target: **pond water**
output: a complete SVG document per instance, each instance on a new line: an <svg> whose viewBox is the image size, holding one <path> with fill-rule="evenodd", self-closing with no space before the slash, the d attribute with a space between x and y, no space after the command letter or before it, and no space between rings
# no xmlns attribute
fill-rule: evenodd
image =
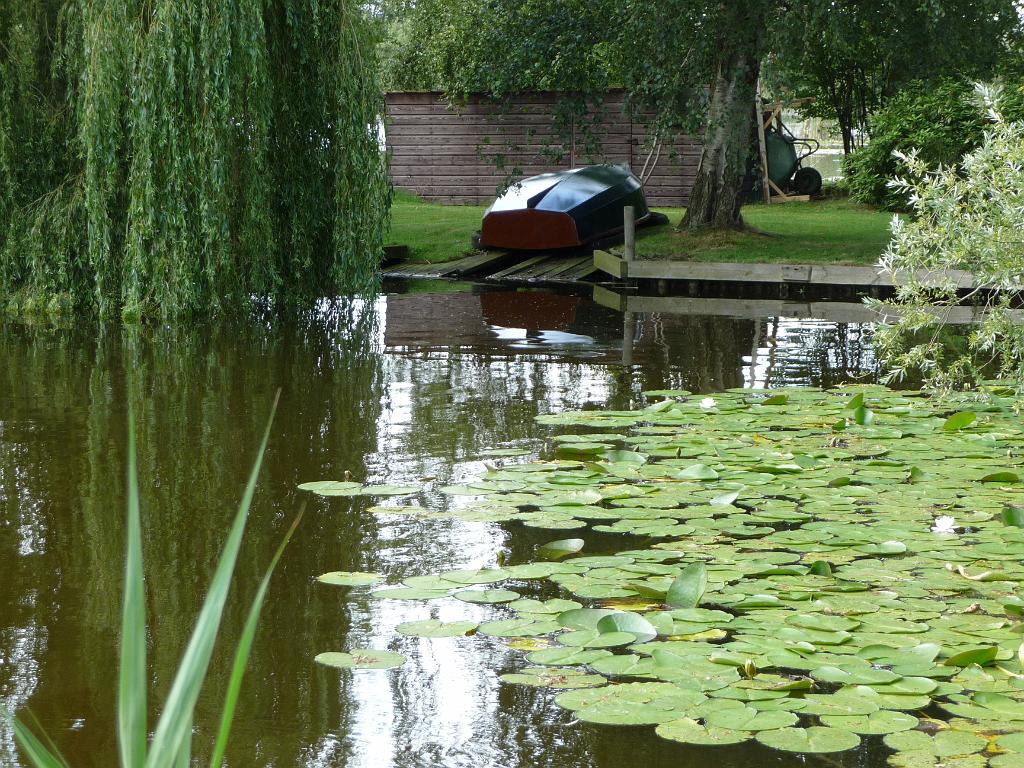
<svg viewBox="0 0 1024 768"><path fill-rule="evenodd" d="M418 502L436 509L449 502L436 488L484 472L483 450L497 446L541 450L551 428L535 424L535 415L598 405L628 409L646 389L683 388L706 393L732 387L872 381L876 369L866 329L856 322L805 317L830 314L825 305L792 305L792 316L758 316L756 305L686 298L678 310L638 315L626 326L622 314L578 295L450 285L325 305L315 314L289 321L187 329L52 329L0 324L0 704L32 711L75 767L116 765L114 730L117 640L122 572L127 402L133 402L138 423L153 699L165 694L244 483L276 389L283 393L221 636L233 644L262 570L307 495L295 489L303 481L342 478L423 486ZM367 512L371 499L314 497L274 579L245 680L228 757L232 766L381 768L421 766L606 768L634 764L657 768L713 759L720 765L882 765L885 749L872 741L850 756L802 759L754 746L696 749L660 740L650 728L616 728L574 723L546 691L501 684L496 675L525 665L522 654L487 636L431 640L397 635L392 628L404 620L501 617L505 609L450 601L425 603L368 599L367 591L332 588L312 580L326 570L378 571L394 582L411 575L529 560L537 544L558 537L534 528L443 519L379 518ZM410 657L397 671L349 673L313 665L316 653L358 647L390 648ZM208 754L230 660L227 645L215 660L196 724L197 755ZM636 539L584 533L590 553L636 547ZM0 766L20 766L10 733L0 726Z"/></svg>

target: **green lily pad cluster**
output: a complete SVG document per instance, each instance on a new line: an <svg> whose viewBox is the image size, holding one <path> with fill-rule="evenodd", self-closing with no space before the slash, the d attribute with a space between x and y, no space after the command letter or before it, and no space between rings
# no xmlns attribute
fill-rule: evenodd
<svg viewBox="0 0 1024 768"><path fill-rule="evenodd" d="M1024 506L1024 429L1015 413L995 396L984 404L936 402L919 393L862 387L851 390L728 391L705 399L663 390L649 407L632 411L588 411L539 417L542 422L580 432L556 437L551 459L497 468L478 480L445 492L479 497L478 503L453 511L465 519L512 521L555 530L574 528L573 539L547 546L543 562L419 577L373 592L377 598L430 599L451 596L471 585L526 591L536 579L558 584L565 597L544 601L527 595L495 606L506 614L475 628L482 635L533 639L526 669L503 677L508 682L562 689L555 702L589 723L655 726L662 738L701 746L756 741L775 749L803 753L841 752L856 748L864 737L884 738L894 766L1024 766L1024 594L1024 529L1016 509ZM586 554L587 530L630 535L630 548L611 554ZM432 514L415 507L378 507L386 514Z"/></svg>

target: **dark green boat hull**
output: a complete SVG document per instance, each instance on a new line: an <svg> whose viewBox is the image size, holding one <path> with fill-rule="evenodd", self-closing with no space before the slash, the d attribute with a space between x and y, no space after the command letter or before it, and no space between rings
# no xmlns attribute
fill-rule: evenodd
<svg viewBox="0 0 1024 768"><path fill-rule="evenodd" d="M622 230L623 223L623 207L633 205L637 224L645 221L650 215L640 181L626 166L603 164L535 176L514 184L486 210L482 224L480 242L483 247L519 250L548 250L579 247Z"/></svg>

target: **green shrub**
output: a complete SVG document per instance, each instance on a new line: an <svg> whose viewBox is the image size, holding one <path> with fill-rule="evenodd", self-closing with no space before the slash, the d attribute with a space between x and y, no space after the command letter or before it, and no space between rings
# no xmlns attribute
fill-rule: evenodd
<svg viewBox="0 0 1024 768"><path fill-rule="evenodd" d="M914 81L886 104L870 121L871 139L865 147L845 159L844 170L851 197L854 201L881 206L891 210L906 210L908 205L906 191L891 188L888 184L891 179L902 174L906 169L893 152L908 153L913 150L924 164L931 167L952 165L980 145L985 124L984 114L977 107L974 85L958 79L948 78L936 81ZM1005 88L1002 111L1009 120L1018 119L1024 111L1021 86Z"/></svg>

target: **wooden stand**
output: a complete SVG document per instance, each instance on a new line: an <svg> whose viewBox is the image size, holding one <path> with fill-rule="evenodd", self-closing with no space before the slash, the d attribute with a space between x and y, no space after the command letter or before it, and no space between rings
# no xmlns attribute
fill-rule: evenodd
<svg viewBox="0 0 1024 768"><path fill-rule="evenodd" d="M768 166L765 131L774 124L781 133L782 124L781 115L785 106L796 106L813 101L813 97L799 100L792 102L787 105L780 102L769 104L762 104L759 84L758 84L755 97L755 111L758 116L757 127L762 179L762 192L765 203L807 202L811 199L809 195L795 195L787 193L776 185L768 176Z"/></svg>

